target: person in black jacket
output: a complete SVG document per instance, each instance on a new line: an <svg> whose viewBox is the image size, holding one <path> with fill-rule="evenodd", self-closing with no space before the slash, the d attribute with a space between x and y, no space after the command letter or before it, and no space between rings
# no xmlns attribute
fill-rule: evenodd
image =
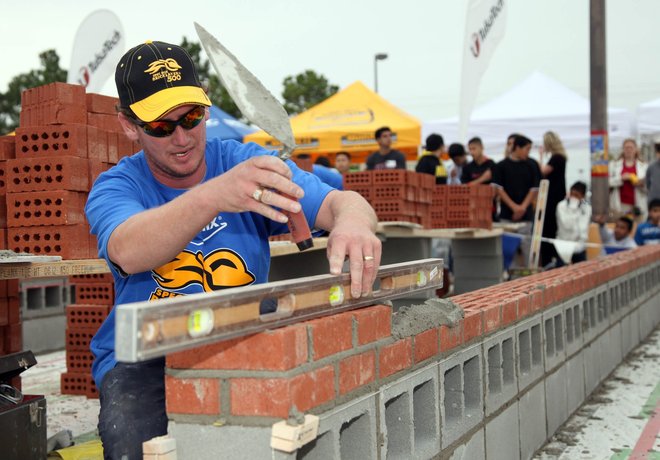
<svg viewBox="0 0 660 460"><path fill-rule="evenodd" d="M406 159L403 153L391 147L393 140L393 134L390 128L386 126L384 126L375 131L375 139L379 146L379 150L371 154L366 161L366 170L383 169L406 169Z"/></svg>
<svg viewBox="0 0 660 460"><path fill-rule="evenodd" d="M447 172L443 163L441 157L445 151L445 147L443 137L437 133L432 133L426 138L425 151L415 167L416 172L429 174L435 176L436 180L436 184L442 185L447 183Z"/></svg>

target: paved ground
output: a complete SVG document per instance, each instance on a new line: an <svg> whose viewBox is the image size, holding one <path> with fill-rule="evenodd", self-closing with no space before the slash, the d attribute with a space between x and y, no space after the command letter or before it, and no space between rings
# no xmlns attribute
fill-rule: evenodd
<svg viewBox="0 0 660 460"><path fill-rule="evenodd" d="M660 328L656 328L654 332L634 350L582 407L562 426L551 440L537 455L534 459L545 460L643 460L660 460Z"/></svg>
<svg viewBox="0 0 660 460"><path fill-rule="evenodd" d="M96 436L96 426L98 421L99 403L97 399L88 399L84 396L64 395L60 394L60 375L66 371L66 356L64 350L37 356L37 365L21 374L22 378L22 389L25 394L45 395L47 402L47 433L48 437L64 429L68 429L72 431L75 440L79 442Z"/></svg>

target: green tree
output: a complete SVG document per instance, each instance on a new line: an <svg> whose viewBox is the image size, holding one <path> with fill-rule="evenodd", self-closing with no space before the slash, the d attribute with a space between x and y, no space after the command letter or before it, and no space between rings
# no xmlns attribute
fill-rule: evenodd
<svg viewBox="0 0 660 460"><path fill-rule="evenodd" d="M201 44L188 41L185 36L180 46L186 50L190 55L197 69L199 78L208 89L208 95L213 104L234 117L238 119L243 119L242 114L225 88L222 84L218 76L215 72L211 72L210 62L207 59L202 61L201 50Z"/></svg>
<svg viewBox="0 0 660 460"><path fill-rule="evenodd" d="M24 90L54 82L66 82L67 76L67 71L59 66L60 59L55 49L42 52L39 56L41 66L39 69L15 76L9 83L7 92L0 94L0 134L5 134L15 129L19 124L21 104L21 94Z"/></svg>
<svg viewBox="0 0 660 460"><path fill-rule="evenodd" d="M321 102L334 94L338 91L338 86L329 84L328 80L322 75L318 74L311 70L308 70L295 76L289 76L284 79L283 83L284 89L282 95L285 102L284 107L290 115L300 113Z"/></svg>

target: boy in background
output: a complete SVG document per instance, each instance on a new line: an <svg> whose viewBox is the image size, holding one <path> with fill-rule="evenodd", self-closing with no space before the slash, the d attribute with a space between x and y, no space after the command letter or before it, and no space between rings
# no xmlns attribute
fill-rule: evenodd
<svg viewBox="0 0 660 460"><path fill-rule="evenodd" d="M648 220L645 222L639 225L635 234L635 241L637 245L660 244L660 199L654 199L648 203Z"/></svg>
<svg viewBox="0 0 660 460"><path fill-rule="evenodd" d="M632 236L633 220L626 216L622 216L617 219L614 229L610 229L605 226L606 219L606 215L600 215L593 220L599 224L599 230L601 241L604 246L601 255L605 255L623 250L638 247Z"/></svg>

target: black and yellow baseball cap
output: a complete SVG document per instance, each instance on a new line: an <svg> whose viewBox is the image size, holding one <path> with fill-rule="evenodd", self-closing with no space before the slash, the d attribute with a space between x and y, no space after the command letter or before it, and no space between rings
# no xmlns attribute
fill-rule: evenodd
<svg viewBox="0 0 660 460"><path fill-rule="evenodd" d="M141 121L148 122L157 120L170 111L182 105L193 104L212 106L199 80L195 66L189 54L179 46L157 41L148 41L129 50L118 63L115 74L115 79L121 108L129 108Z"/></svg>

